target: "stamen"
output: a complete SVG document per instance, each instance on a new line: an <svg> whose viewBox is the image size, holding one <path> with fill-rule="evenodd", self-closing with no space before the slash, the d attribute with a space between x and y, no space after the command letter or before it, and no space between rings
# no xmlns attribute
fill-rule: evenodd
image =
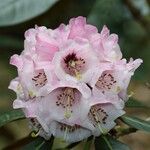
<svg viewBox="0 0 150 150"><path fill-rule="evenodd" d="M116 85L117 81L115 80L114 79L113 75L109 73L105 73L105 71L99 78L97 82L96 83L96 87L102 90L102 93L105 93L105 90L110 90ZM118 91L120 87L118 86L116 90L117 91Z"/></svg>
<svg viewBox="0 0 150 150"><path fill-rule="evenodd" d="M73 76L74 76L79 80L81 79L81 75L84 70L85 66L85 60L81 58L78 58L75 53L71 53L73 54L68 54L64 59L65 66L64 69L66 72L67 73Z"/></svg>
<svg viewBox="0 0 150 150"><path fill-rule="evenodd" d="M82 128L80 126L76 124L74 125L73 126L61 123L60 124L60 130L63 131L64 131L64 137L67 137L67 134L70 133L71 133L80 128Z"/></svg>
<svg viewBox="0 0 150 150"><path fill-rule="evenodd" d="M66 88L62 88L61 92L57 97L56 106L60 107L60 106L65 109L64 114L65 118L69 119L71 117L72 111L73 113L72 107L76 102L77 100L78 102L78 98L75 96L78 91L77 90L73 88L68 88L68 87Z"/></svg>
<svg viewBox="0 0 150 150"><path fill-rule="evenodd" d="M39 72L39 73L35 75L32 79L32 80L34 83L36 87L43 87L47 82L47 78L45 73L43 72Z"/></svg>
<svg viewBox="0 0 150 150"><path fill-rule="evenodd" d="M106 124L106 120L108 116L108 114L99 106L101 105L96 105L92 106L88 115L90 120L91 120L92 123L94 127L98 127L101 133L104 134L106 133L106 130L105 132L103 128L102 130L101 124Z"/></svg>

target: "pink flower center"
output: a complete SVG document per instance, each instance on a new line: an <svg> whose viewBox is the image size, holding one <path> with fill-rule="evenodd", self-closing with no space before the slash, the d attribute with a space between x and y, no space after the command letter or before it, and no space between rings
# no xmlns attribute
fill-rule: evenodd
<svg viewBox="0 0 150 150"><path fill-rule="evenodd" d="M113 88L112 87L116 84L116 81L113 76L109 73L104 72L99 78L97 82L96 83L96 87L101 90L102 90L103 93L105 93L105 90L109 90Z"/></svg>
<svg viewBox="0 0 150 150"><path fill-rule="evenodd" d="M47 78L45 73L43 72L45 71L41 72L40 72L35 75L32 79L32 81L33 81L35 86L38 87L43 87L47 82Z"/></svg>
<svg viewBox="0 0 150 150"><path fill-rule="evenodd" d="M78 90L74 88L64 87L66 88L61 88L60 92L57 97L56 106L60 107L60 106L65 109L65 114L64 114L66 118L70 118L71 117L71 113L73 112L72 108L80 99L80 94Z"/></svg>
<svg viewBox="0 0 150 150"><path fill-rule="evenodd" d="M71 75L72 76L77 76L81 73L83 72L85 65L85 60L82 58L78 58L75 53L70 53L72 54L68 54L64 59L64 63L65 63L64 69L66 73Z"/></svg>
<svg viewBox="0 0 150 150"><path fill-rule="evenodd" d="M99 125L97 124L102 124L100 123L106 124L106 120L108 116L108 114L101 108L99 104L95 105L93 105L90 110L88 114L88 116L94 126L95 127Z"/></svg>

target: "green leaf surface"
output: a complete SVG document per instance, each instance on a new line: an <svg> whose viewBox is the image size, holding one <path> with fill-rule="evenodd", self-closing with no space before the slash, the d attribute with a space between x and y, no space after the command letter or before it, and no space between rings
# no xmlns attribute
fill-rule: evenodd
<svg viewBox="0 0 150 150"><path fill-rule="evenodd" d="M23 147L22 150L51 150L53 145L54 139L53 135L50 139L50 140L47 141L41 137L38 137L34 139L34 140Z"/></svg>
<svg viewBox="0 0 150 150"><path fill-rule="evenodd" d="M138 101L133 99L129 99L125 104L126 107L130 107L133 108L131 107L142 108L149 108L149 107L142 103Z"/></svg>
<svg viewBox="0 0 150 150"><path fill-rule="evenodd" d="M128 146L121 142L109 136L101 136L96 138L95 139L95 143L94 141L95 145L95 150L130 150L130 148Z"/></svg>
<svg viewBox="0 0 150 150"><path fill-rule="evenodd" d="M25 117L22 111L20 110L14 110L10 111L0 114L0 127L8 123L16 120L25 118Z"/></svg>
<svg viewBox="0 0 150 150"><path fill-rule="evenodd" d="M41 14L47 10L57 2L59 0L0 0L0 26L12 25L23 22L30 19L35 17Z"/></svg>
<svg viewBox="0 0 150 150"><path fill-rule="evenodd" d="M150 122L140 119L136 117L124 116L123 117L122 115L121 120L128 125L133 127L137 129L145 131L150 132Z"/></svg>
<svg viewBox="0 0 150 150"><path fill-rule="evenodd" d="M41 148L43 144L44 146L45 142L44 139L42 137L38 137L36 138L32 141L23 147L22 150L27 150L40 149L40 146Z"/></svg>
<svg viewBox="0 0 150 150"><path fill-rule="evenodd" d="M112 32L112 28L115 32L118 32L118 29L117 29L120 24L120 23L125 17L125 12L124 14L125 10L124 7L122 3L122 1L118 0L96 0L95 4L92 9L88 17L88 21L92 24L96 25L98 28L102 28L103 24L104 25L110 26L108 27L111 28L111 32Z"/></svg>
<svg viewBox="0 0 150 150"><path fill-rule="evenodd" d="M63 148L58 148L55 150L69 150L75 147L82 142L80 141L78 142L72 143Z"/></svg>

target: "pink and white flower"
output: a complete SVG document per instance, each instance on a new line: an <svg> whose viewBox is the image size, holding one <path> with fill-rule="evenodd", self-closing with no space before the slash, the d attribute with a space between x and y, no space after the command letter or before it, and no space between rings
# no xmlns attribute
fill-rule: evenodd
<svg viewBox="0 0 150 150"><path fill-rule="evenodd" d="M135 70L139 67L142 62L142 60L140 59L136 59L134 62L132 58L128 64L125 59L121 59L123 60L116 61L115 63L104 63L106 64L101 63L101 64L97 69L97 70L93 76L93 77L90 83L89 83L93 89L93 94L95 95L99 95L99 96L103 94L104 95L107 97L113 97L113 95L118 95L123 101L127 101L128 97L127 92L127 88L129 84L130 80L133 75ZM114 102L112 101L111 101L112 103Z"/></svg>
<svg viewBox="0 0 150 150"><path fill-rule="evenodd" d="M60 51L56 53L53 59L52 63L55 67L55 72L57 76L60 80L68 80L81 81L87 83L91 78L93 73L91 68L95 68L99 63L98 59L91 46L88 42L76 43L78 42L72 41L69 44Z"/></svg>
<svg viewBox="0 0 150 150"><path fill-rule="evenodd" d="M43 96L49 93L52 86L57 80L56 76L52 73L53 68L51 64L49 62L43 63L43 65L40 64L42 63L41 61L39 65L38 63L40 62L35 62L29 57L14 55L11 58L10 63L18 68L18 77L20 86L21 86L26 99L35 98L33 97Z"/></svg>
<svg viewBox="0 0 150 150"><path fill-rule="evenodd" d="M92 97L91 96L91 100L89 104L89 111L87 115L85 120L83 121L82 126L92 131L92 135L97 136L98 136L102 134L106 134L117 124L114 121L120 116L122 116L125 112L121 109L117 109L112 103L102 102L102 98Z"/></svg>
<svg viewBox="0 0 150 150"><path fill-rule="evenodd" d="M118 36L115 34L111 34L105 25L99 34L97 28L86 23L86 18L82 17L78 17L70 20L68 25L61 24L59 27L53 30L45 27L35 27L35 29L29 29L25 34L24 51L19 55L12 55L10 63L18 68L18 77L11 81L9 88L15 91L17 95L17 97L13 104L14 109L20 108L24 111L25 115L30 121L31 127L38 133L36 134L48 139L53 134L55 137L62 138L69 142L74 142L82 140L92 135L97 136L107 133L116 125L115 121L117 118L125 113L123 109L128 97L127 92L127 88L135 70L139 67L142 62L142 59L131 60L127 63L126 59L122 59L122 54L118 42Z"/></svg>

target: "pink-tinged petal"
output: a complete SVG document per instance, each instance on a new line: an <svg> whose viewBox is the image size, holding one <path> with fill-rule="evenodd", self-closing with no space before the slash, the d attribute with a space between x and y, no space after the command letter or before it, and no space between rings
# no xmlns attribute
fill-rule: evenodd
<svg viewBox="0 0 150 150"><path fill-rule="evenodd" d="M21 56L20 56L16 54L12 56L11 56L10 60L10 64L11 64L17 67L19 70L22 69L23 65L23 62Z"/></svg>
<svg viewBox="0 0 150 150"><path fill-rule="evenodd" d="M71 27L69 37L71 39L75 38L77 36L82 36L80 37L84 36L85 32L84 34L84 27L86 23L86 18L80 16L80 17L75 18L71 19L69 23Z"/></svg>
<svg viewBox="0 0 150 150"><path fill-rule="evenodd" d="M97 28L93 26L86 23L86 18L80 16L80 17L75 18L71 19L68 26L70 29L70 33L68 37L70 39L74 39L74 40L78 38L83 38L84 40L86 39L87 41L88 39L91 44L93 43L91 42L93 38L94 35L98 33L98 32Z"/></svg>
<svg viewBox="0 0 150 150"><path fill-rule="evenodd" d="M21 85L18 77L17 77L11 81L8 87L8 89L10 89L16 92L17 95L21 96L22 93L23 95L22 86Z"/></svg>
<svg viewBox="0 0 150 150"><path fill-rule="evenodd" d="M86 32L90 34L93 33L98 33L98 29L94 26L89 24L88 23L85 27Z"/></svg>
<svg viewBox="0 0 150 150"><path fill-rule="evenodd" d="M68 38L70 31L70 29L68 25L60 24L60 26L54 30L54 36L52 36L56 39L57 43L58 44L60 49L62 49L64 45L68 42Z"/></svg>
<svg viewBox="0 0 150 150"><path fill-rule="evenodd" d="M49 125L51 133L52 133L55 137L63 139L68 142L70 143L77 142L89 137L90 135L91 137L91 131L80 126L75 124L71 126L71 125L66 124L59 122L54 121Z"/></svg>
<svg viewBox="0 0 150 150"><path fill-rule="evenodd" d="M110 33L109 30L105 24L102 29L101 34L102 38L105 39L109 36Z"/></svg>
<svg viewBox="0 0 150 150"><path fill-rule="evenodd" d="M21 100L17 99L13 102L13 108L15 109L22 108L24 113L26 114L24 115L28 118L36 117L35 111L37 106L33 104L35 103L33 102L25 102Z"/></svg>
<svg viewBox="0 0 150 150"><path fill-rule="evenodd" d="M141 64L142 62L143 64L143 60L141 59L139 59L133 60L132 57L127 65L127 68L129 71L134 73L134 72Z"/></svg>
<svg viewBox="0 0 150 150"><path fill-rule="evenodd" d="M55 52L59 50L58 43L55 38L56 38L55 35L56 34L54 30L47 29L46 27L35 27L35 29L29 29L25 34L25 46L24 55L30 56L32 59L37 61L40 60L47 60L51 61L55 53Z"/></svg>
<svg viewBox="0 0 150 150"><path fill-rule="evenodd" d="M102 60L107 61L114 62L120 60L122 58L122 54L120 50L120 48L118 44L118 35L114 34L110 34L110 33L107 27L105 26L104 26L100 34L100 37L95 44L95 46L97 50L96 50L98 54Z"/></svg>
<svg viewBox="0 0 150 150"><path fill-rule="evenodd" d="M25 105L23 101L17 99L17 101L16 99L13 103L13 107L14 109L23 108L25 107Z"/></svg>
<svg viewBox="0 0 150 150"><path fill-rule="evenodd" d="M104 41L102 48L103 46L104 52L103 51L104 55L103 53L104 57L103 55L104 60L105 60L113 62L121 59L122 58L122 54L120 50L120 48L118 44L112 44L112 41L106 41L105 43Z"/></svg>
<svg viewBox="0 0 150 150"><path fill-rule="evenodd" d="M108 44L109 45L114 45L118 43L118 35L116 34L112 34L107 38Z"/></svg>
<svg viewBox="0 0 150 150"><path fill-rule="evenodd" d="M38 34L36 37L36 45L35 45L37 53L40 58L44 60L49 60L51 61L54 56L55 52L59 50L58 45L57 47L56 41L54 41L51 37L47 37L49 36L45 34Z"/></svg>

